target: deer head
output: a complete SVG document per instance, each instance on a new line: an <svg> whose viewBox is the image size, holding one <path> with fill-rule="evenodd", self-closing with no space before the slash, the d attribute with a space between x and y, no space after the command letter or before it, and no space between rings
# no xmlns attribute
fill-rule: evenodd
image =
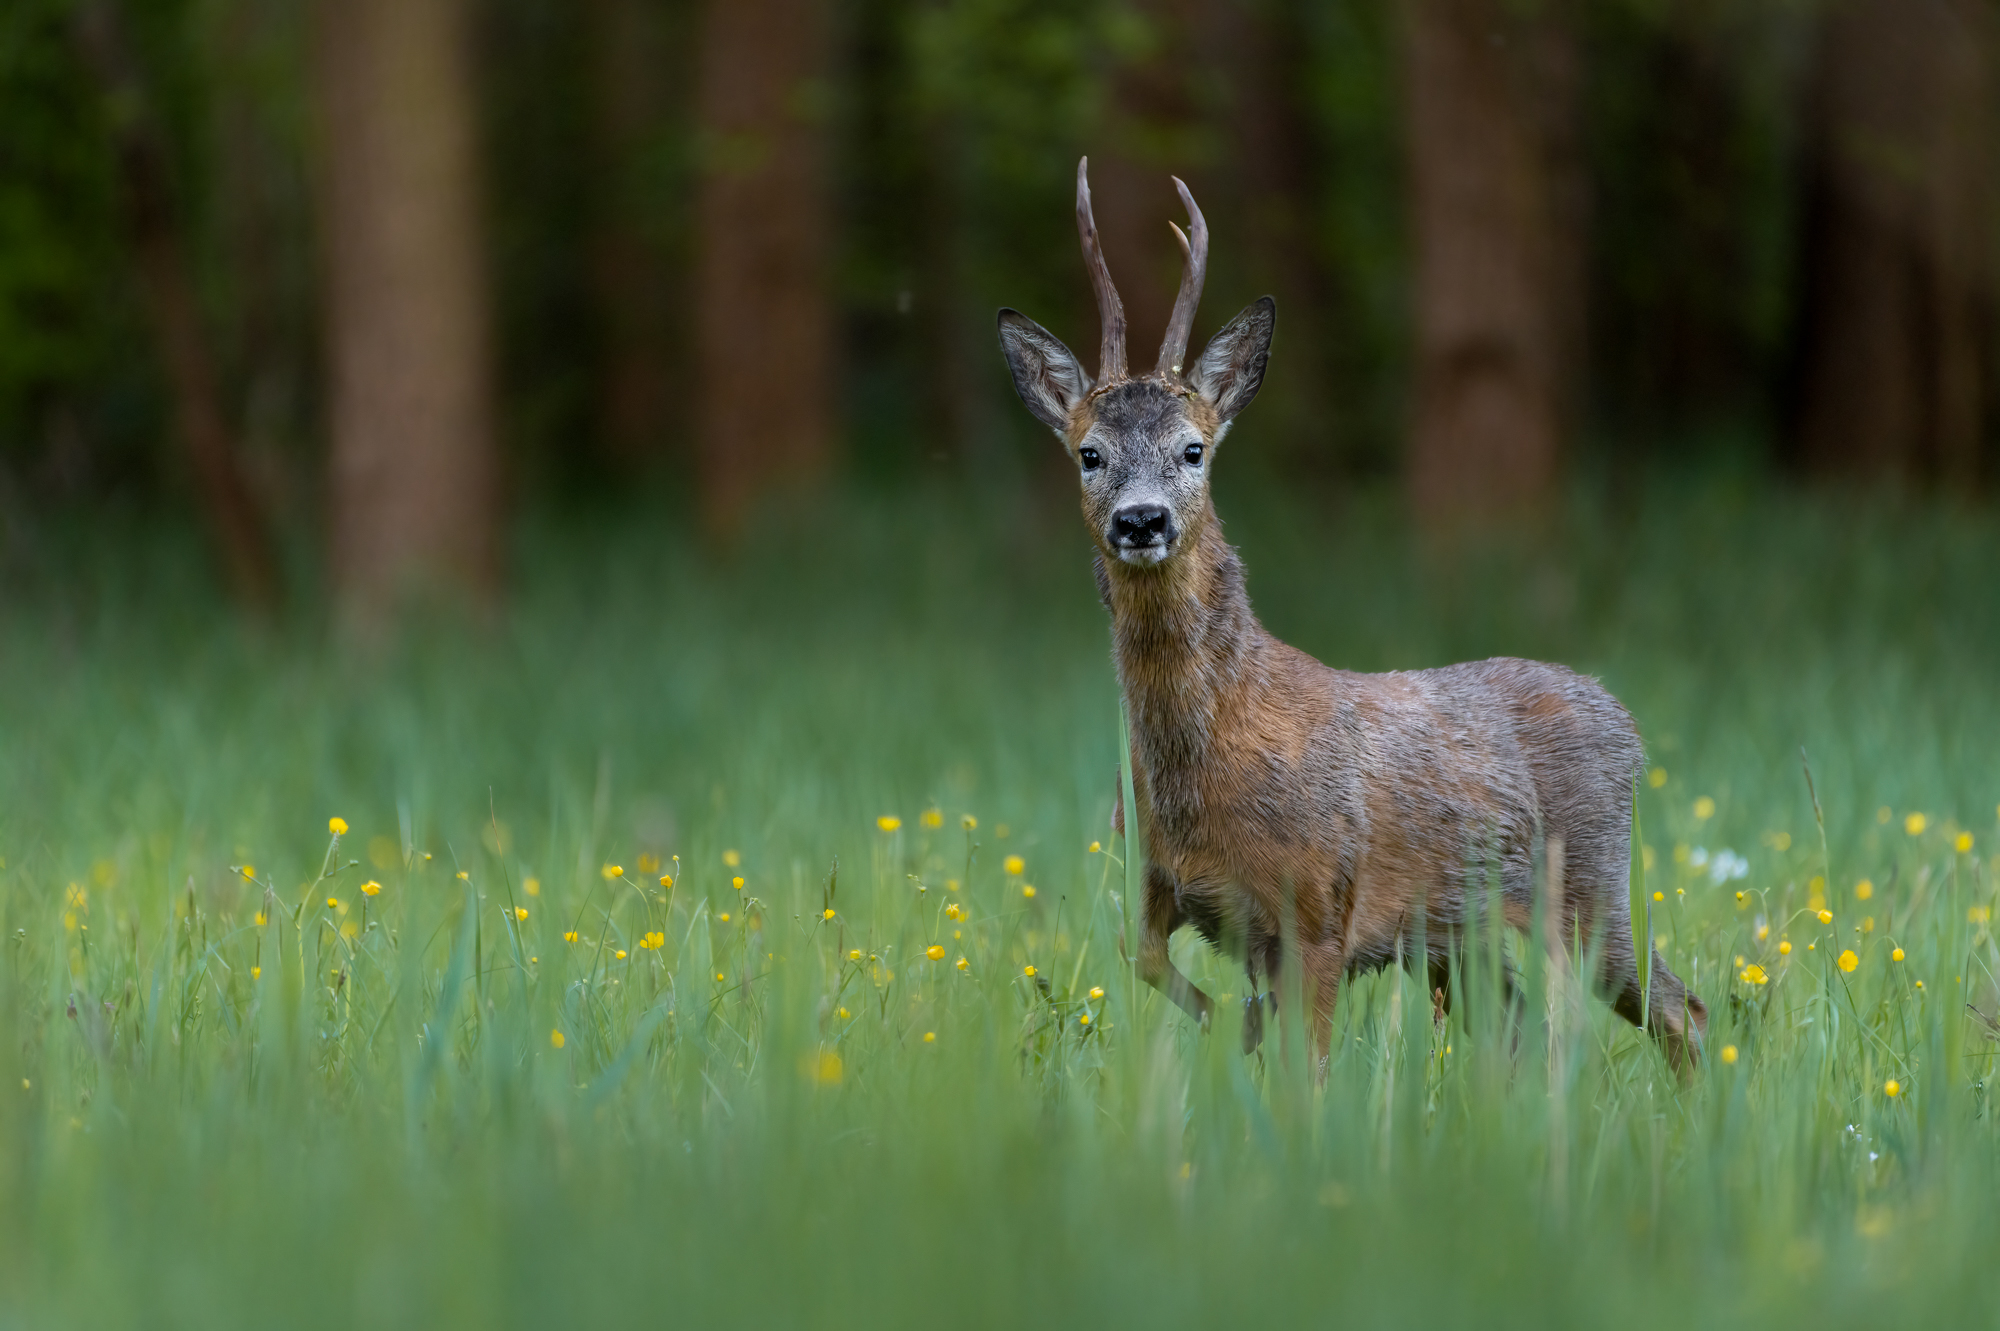
<svg viewBox="0 0 2000 1331"><path fill-rule="evenodd" d="M1262 383L1275 321L1275 303L1269 296L1256 301L1221 328L1191 365L1185 356L1206 270L1208 238L1205 222L1184 182L1173 180L1191 221L1187 233L1169 221L1184 255L1183 278L1153 372L1136 376L1127 373L1123 307L1106 265L1091 210L1086 158L1078 163L1076 212L1084 256L1096 295L1102 329L1098 374L1094 380L1062 341L1011 308L999 311L999 338L1018 393L1032 415L1056 433L1078 469L1085 517L1105 557L1141 567L1166 563L1210 520L1209 475L1214 453L1235 417L1251 402Z"/></svg>

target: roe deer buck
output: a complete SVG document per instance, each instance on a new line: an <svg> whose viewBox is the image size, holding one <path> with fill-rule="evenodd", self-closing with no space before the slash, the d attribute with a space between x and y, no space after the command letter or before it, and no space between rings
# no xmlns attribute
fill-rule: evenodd
<svg viewBox="0 0 2000 1331"><path fill-rule="evenodd" d="M1496 875L1506 925L1527 929L1536 893L1532 867L1540 844L1562 838L1561 936L1590 943L1598 962L1597 984L1623 1018L1649 1027L1678 1068L1698 1059L1707 1010L1648 945L1650 996L1638 973L1627 898L1633 787L1644 753L1632 718L1600 684L1557 665L1505 658L1417 671L1364 674L1332 669L1270 636L1251 611L1239 556L1225 541L1208 489L1215 448L1261 386L1274 327L1275 302L1262 297L1219 329L1192 365L1183 360L1205 275L1208 230L1185 184L1174 181L1189 217L1182 283L1152 372L1128 374L1124 315L1092 219L1086 160L1077 169L1077 221L1103 329L1095 379L1057 338L1011 308L999 311L1000 344L1026 408L1059 436L1080 473L1083 514L1097 546L1095 577L1112 621L1116 666L1131 725L1134 788L1148 836L1139 972L1205 1026L1213 1003L1169 959L1169 936L1183 922L1244 957L1253 996L1246 1000L1245 1050L1260 1038L1259 971L1276 984L1288 912L1309 991L1314 1049L1323 1076L1334 1007L1342 975L1424 955L1430 985L1446 990L1457 951L1480 925L1481 906Z"/></svg>

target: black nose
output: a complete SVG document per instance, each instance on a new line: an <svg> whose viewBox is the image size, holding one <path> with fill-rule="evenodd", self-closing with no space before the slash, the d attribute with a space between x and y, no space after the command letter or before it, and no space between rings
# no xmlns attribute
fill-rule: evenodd
<svg viewBox="0 0 2000 1331"><path fill-rule="evenodd" d="M1171 515L1167 508L1158 504L1131 505L1117 511L1113 518L1113 533L1116 543L1144 547L1169 538Z"/></svg>

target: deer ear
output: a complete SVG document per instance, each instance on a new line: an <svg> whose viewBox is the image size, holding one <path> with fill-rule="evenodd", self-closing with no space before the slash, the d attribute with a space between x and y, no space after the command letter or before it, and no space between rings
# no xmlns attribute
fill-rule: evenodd
<svg viewBox="0 0 2000 1331"><path fill-rule="evenodd" d="M1033 416L1060 436L1066 432L1071 409L1088 394L1093 384L1080 363L1061 341L1034 322L1010 308L999 310L998 327L1001 349L1011 371L1016 391Z"/></svg>
<svg viewBox="0 0 2000 1331"><path fill-rule="evenodd" d="M1262 384L1275 325L1275 301L1268 295L1251 304L1215 333L1187 374L1189 384L1216 410L1223 423L1229 422L1250 404Z"/></svg>

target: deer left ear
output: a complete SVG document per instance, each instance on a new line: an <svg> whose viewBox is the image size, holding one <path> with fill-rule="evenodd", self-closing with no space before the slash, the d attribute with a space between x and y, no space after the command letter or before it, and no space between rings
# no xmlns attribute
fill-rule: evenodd
<svg viewBox="0 0 2000 1331"><path fill-rule="evenodd" d="M1187 374L1188 382L1216 411L1222 423L1228 423L1250 404L1262 384L1275 326L1275 301L1268 295L1251 304L1215 333Z"/></svg>

